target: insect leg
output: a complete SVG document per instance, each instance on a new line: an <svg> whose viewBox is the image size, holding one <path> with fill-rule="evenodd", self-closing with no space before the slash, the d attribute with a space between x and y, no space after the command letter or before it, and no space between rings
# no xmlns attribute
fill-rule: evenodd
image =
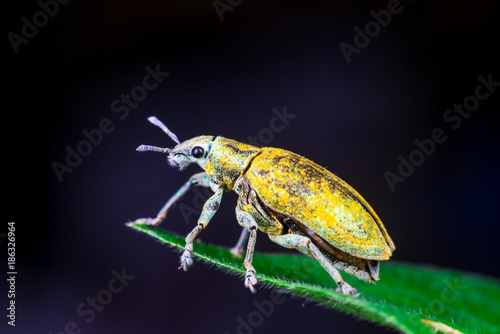
<svg viewBox="0 0 500 334"><path fill-rule="evenodd" d="M246 269L245 282L245 286L251 290L252 294L256 292L254 285L256 285L257 281L255 274L256 272L252 264L254 250L256 241L257 231L257 224L253 218L250 214L237 207L236 210L237 219L239 224L247 229L249 233L249 238L247 246L247 251L246 256L244 262L244 266Z"/></svg>
<svg viewBox="0 0 500 334"><path fill-rule="evenodd" d="M242 230L239 238L236 245L232 248L230 250L233 255L238 258L241 258L243 253L245 242L246 244L249 234L249 233L248 229L244 228Z"/></svg>
<svg viewBox="0 0 500 334"><path fill-rule="evenodd" d="M206 172L202 172L193 175L168 201L158 213L156 218L146 218L136 219L135 223L158 226L166 218L167 212L174 204L194 186L210 187L210 178Z"/></svg>
<svg viewBox="0 0 500 334"><path fill-rule="evenodd" d="M347 295L357 296L360 294L346 282L342 278L338 270L334 268L333 264L308 237L296 234L291 234L279 235L269 234L269 238L274 242L286 248L292 248L296 249L304 254L317 260L330 275L338 285L337 291Z"/></svg>
<svg viewBox="0 0 500 334"><path fill-rule="evenodd" d="M219 186L219 187L215 189L215 194L208 199L204 204L203 209L199 218L197 226L189 233L185 240L186 242L185 250L181 257L181 265L178 269L183 268L185 272L192 265L193 261L191 255L193 248L193 243L198 234L206 227L213 216L217 210L219 208L223 192L223 188Z"/></svg>

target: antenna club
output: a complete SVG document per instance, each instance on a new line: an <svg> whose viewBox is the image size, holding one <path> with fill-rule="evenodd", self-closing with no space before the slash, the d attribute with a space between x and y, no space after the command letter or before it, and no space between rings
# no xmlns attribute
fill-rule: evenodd
<svg viewBox="0 0 500 334"><path fill-rule="evenodd" d="M163 130L168 136L178 144L180 144L180 142L175 134L168 129L159 119L154 116L151 116L147 118L149 122Z"/></svg>
<svg viewBox="0 0 500 334"><path fill-rule="evenodd" d="M136 151L142 152L147 151L146 145L140 145L140 146L136 148Z"/></svg>
<svg viewBox="0 0 500 334"><path fill-rule="evenodd" d="M162 123L158 118L154 116L151 116L147 118L148 121L153 124L157 126L159 126L159 124L163 124Z"/></svg>

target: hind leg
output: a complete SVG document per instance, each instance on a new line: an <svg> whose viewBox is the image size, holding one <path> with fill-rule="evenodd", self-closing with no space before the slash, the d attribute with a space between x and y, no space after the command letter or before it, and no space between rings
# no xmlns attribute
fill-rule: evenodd
<svg viewBox="0 0 500 334"><path fill-rule="evenodd" d="M310 239L304 236L296 234L275 235L269 234L269 238L274 242L286 248L293 248L318 261L334 280L339 288L335 290L345 295L359 296L359 293L346 282L342 278L338 270L334 268L333 264L320 250L317 246L312 243Z"/></svg>
<svg viewBox="0 0 500 334"><path fill-rule="evenodd" d="M233 248L230 249L230 251L234 256L238 258L242 258L242 255L244 251L244 247L248 239L249 234L249 230L247 228L243 228L239 238L236 244Z"/></svg>

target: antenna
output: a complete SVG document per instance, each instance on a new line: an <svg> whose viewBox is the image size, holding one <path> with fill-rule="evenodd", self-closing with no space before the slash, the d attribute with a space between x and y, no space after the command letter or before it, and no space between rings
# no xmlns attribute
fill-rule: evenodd
<svg viewBox="0 0 500 334"><path fill-rule="evenodd" d="M178 144L180 144L180 142L175 134L168 129L161 121L154 116L150 116L152 117L148 117L148 121L152 123L153 125L157 126L163 130L168 136Z"/></svg>
<svg viewBox="0 0 500 334"><path fill-rule="evenodd" d="M171 153L172 151L171 149L167 148L162 148L154 146L146 145L141 145L135 150L140 152L151 151L162 153Z"/></svg>

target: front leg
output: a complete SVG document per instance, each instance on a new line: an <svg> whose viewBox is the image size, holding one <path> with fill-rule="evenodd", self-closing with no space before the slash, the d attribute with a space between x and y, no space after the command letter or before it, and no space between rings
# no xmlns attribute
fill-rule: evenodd
<svg viewBox="0 0 500 334"><path fill-rule="evenodd" d="M156 218L145 218L137 219L134 223L157 226L166 218L167 212L179 199L189 191L192 187L197 186L210 187L210 178L206 172L202 172L193 175L176 193L172 196L157 214Z"/></svg>
<svg viewBox="0 0 500 334"><path fill-rule="evenodd" d="M214 186L215 194L208 199L205 203L201 214L198 221L197 225L188 235L185 240L186 242L185 250L181 257L181 265L178 269L183 268L184 272L193 264L192 255L193 247L193 243L198 234L206 227L211 219L219 208L223 192L223 188L219 186Z"/></svg>

